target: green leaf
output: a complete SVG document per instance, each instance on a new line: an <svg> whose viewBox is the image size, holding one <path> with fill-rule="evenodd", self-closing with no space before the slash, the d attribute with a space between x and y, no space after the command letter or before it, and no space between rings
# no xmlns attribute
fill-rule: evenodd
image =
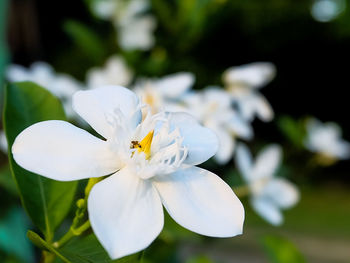
<svg viewBox="0 0 350 263"><path fill-rule="evenodd" d="M304 263L306 262L303 256L302 255L294 245L294 244L285 238L282 237L269 235L270 236L265 236L262 240L262 244L265 251L271 263Z"/></svg>
<svg viewBox="0 0 350 263"><path fill-rule="evenodd" d="M198 256L196 257L190 258L190 259L185 262L187 263L212 263L214 262L207 257L205 256Z"/></svg>
<svg viewBox="0 0 350 263"><path fill-rule="evenodd" d="M16 187L16 185L11 175L11 173L9 165L6 164L0 168L0 187L2 187L7 190L7 192L12 194L12 195L16 196L18 195L18 191Z"/></svg>
<svg viewBox="0 0 350 263"><path fill-rule="evenodd" d="M59 249L55 248L50 244L43 240L39 235L32 231L28 231L27 235L30 240L38 247L51 253L57 256L55 262L74 263L138 263L141 261L142 253L138 253L128 256L122 258L117 260L111 260L106 252L97 240L96 236L92 233L88 235L79 237L75 237L69 241L66 245Z"/></svg>
<svg viewBox="0 0 350 263"><path fill-rule="evenodd" d="M10 83L6 88L5 93L4 126L9 146L9 159L11 171L17 185L20 195L22 203L32 221L43 233L47 241L51 242L53 238L55 229L58 227L69 211L76 191L77 182L59 182L31 173L17 165L12 156L11 147L17 135L26 128L35 123L46 120L54 119L65 120L64 110L59 100L45 89L31 82Z"/></svg>
<svg viewBox="0 0 350 263"><path fill-rule="evenodd" d="M91 234L81 237L77 237L73 239L58 251L73 262L82 263L88 262L92 263L137 263L141 261L142 253L138 253L128 256L122 258L117 260L111 260L106 252L97 239L95 235L91 233Z"/></svg>
<svg viewBox="0 0 350 263"><path fill-rule="evenodd" d="M27 229L29 226L29 221L22 209L16 207L12 207L4 217L0 219L0 249L14 256L18 259L20 259L24 262L34 262L34 252L33 248L28 240L27 241L26 234Z"/></svg>
<svg viewBox="0 0 350 263"><path fill-rule="evenodd" d="M61 259L63 262L68 263L73 263L73 261L70 261L60 253L50 244L43 240L38 234L34 232L29 230L27 233L27 237L30 239L33 244L42 250L47 251L51 253ZM47 256L51 257L51 255L47 253L44 253L44 255L49 255Z"/></svg>

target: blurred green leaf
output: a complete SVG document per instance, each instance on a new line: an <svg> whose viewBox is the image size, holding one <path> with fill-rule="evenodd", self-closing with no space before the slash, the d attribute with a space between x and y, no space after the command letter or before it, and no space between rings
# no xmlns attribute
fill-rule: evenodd
<svg viewBox="0 0 350 263"><path fill-rule="evenodd" d="M198 257L190 258L190 259L185 262L187 263L212 263L214 262L207 257L205 256L196 256Z"/></svg>
<svg viewBox="0 0 350 263"><path fill-rule="evenodd" d="M54 119L65 120L64 110L59 100L45 89L31 82L21 82L7 85L5 95L4 122L4 126L9 146L9 158L11 171L17 185L23 205L33 222L44 234L46 240L50 242L53 238L55 230L66 216L70 209L75 193L77 182L59 182L31 173L17 165L12 156L11 151L11 147L17 135L26 128L35 123L46 120Z"/></svg>
<svg viewBox="0 0 350 263"><path fill-rule="evenodd" d="M6 33L6 28L7 22L6 24L7 18L7 12L8 1L6 0L1 0L0 3L0 106L2 102L2 99L1 97L3 92L3 79L5 67L7 63L9 55L5 39Z"/></svg>
<svg viewBox="0 0 350 263"><path fill-rule="evenodd" d="M69 35L79 49L80 50L85 53L86 57L91 59L97 64L102 61L105 56L105 46L101 41L99 36L87 26L80 22L72 20L69 20L65 22L63 27L65 32Z"/></svg>
<svg viewBox="0 0 350 263"><path fill-rule="evenodd" d="M275 236L269 235L270 236L265 236L262 240L262 244L265 251L271 263L304 263L306 262L303 256L302 255L294 245L294 244L285 238L279 236Z"/></svg>
<svg viewBox="0 0 350 263"><path fill-rule="evenodd" d="M278 125L284 136L295 146L299 148L303 148L303 142L305 134L305 132L304 125L299 121L295 120L289 116L283 116L278 119Z"/></svg>
<svg viewBox="0 0 350 263"><path fill-rule="evenodd" d="M0 186L7 190L10 193L14 195L18 195L18 191L16 187L16 185L11 175L11 173L9 165L5 164L5 165L1 167L0 172Z"/></svg>
<svg viewBox="0 0 350 263"><path fill-rule="evenodd" d="M26 238L26 231L29 226L29 222L24 213L20 208L14 207L4 217L0 219L0 249L7 253L12 255L24 262L34 262L34 252L33 248L29 242Z"/></svg>

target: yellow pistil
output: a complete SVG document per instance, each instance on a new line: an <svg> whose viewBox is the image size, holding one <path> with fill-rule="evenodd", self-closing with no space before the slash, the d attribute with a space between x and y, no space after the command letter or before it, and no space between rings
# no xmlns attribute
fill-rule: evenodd
<svg viewBox="0 0 350 263"><path fill-rule="evenodd" d="M155 130L152 130L145 136L141 142L136 141L132 141L131 149L132 148L137 148L138 152L144 152L147 160L150 158L151 152L151 144L153 139L154 131Z"/></svg>

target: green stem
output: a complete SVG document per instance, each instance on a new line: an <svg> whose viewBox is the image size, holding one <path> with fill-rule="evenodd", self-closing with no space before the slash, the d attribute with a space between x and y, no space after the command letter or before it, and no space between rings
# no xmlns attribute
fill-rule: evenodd
<svg viewBox="0 0 350 263"><path fill-rule="evenodd" d="M53 247L58 248L62 246L75 236L79 236L80 235L84 232L89 229L91 225L89 220L88 219L85 223L80 226L81 227L75 228L71 227L67 233L58 241L53 243Z"/></svg>
<svg viewBox="0 0 350 263"><path fill-rule="evenodd" d="M103 177L99 177L101 178L90 178L85 189L85 195L84 199L79 199L77 202L77 208L73 222L67 233L59 240L53 243L54 248L59 248L65 244L75 236L79 236L80 235L84 232L89 229L91 225L89 220L88 220L83 223L82 222L83 218L84 219L87 208L87 200L91 190L94 185L103 179Z"/></svg>
<svg viewBox="0 0 350 263"><path fill-rule="evenodd" d="M73 234L77 236L80 235L91 227L90 221L88 219L86 222L82 224L79 228L72 228L72 230Z"/></svg>
<svg viewBox="0 0 350 263"><path fill-rule="evenodd" d="M70 228L68 232L58 241L54 242L53 245L56 248L58 248L62 246L68 242L69 240L75 236L72 230L72 228Z"/></svg>

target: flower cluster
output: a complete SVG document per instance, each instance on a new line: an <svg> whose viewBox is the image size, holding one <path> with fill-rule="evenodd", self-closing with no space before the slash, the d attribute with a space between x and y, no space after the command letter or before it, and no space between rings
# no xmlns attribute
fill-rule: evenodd
<svg viewBox="0 0 350 263"><path fill-rule="evenodd" d="M85 86L68 76L54 73L53 69L45 63L35 63L28 69L15 65L8 68L7 77L10 81L34 81L46 88L63 100L67 110L71 101L75 114L69 114L69 118L77 120L78 115L103 137L102 140L67 122L53 120L35 124L24 130L17 138L12 148L15 161L25 169L49 178L62 181L78 180L86 178L104 179L94 185L88 198L89 220L96 236L113 259L134 253L147 247L158 235L163 227L163 205L174 220L187 229L203 235L219 237L231 237L242 233L244 210L242 204L228 185L216 175L197 166L212 157L220 165L226 165L235 157L236 166L242 177L253 208L260 216L273 225L280 225L283 221L281 210L290 208L299 201L300 195L296 186L284 178L275 176L283 154L279 145L269 145L261 151L254 162L247 146L238 140L251 140L254 134L252 126L255 116L265 122L273 120L274 113L268 101L258 90L272 80L276 72L274 65L263 61L227 69L223 74L223 86L209 86L194 91L195 75L189 72L181 72L158 78L136 77L121 56L112 56L103 67L90 69L87 73ZM341 129L333 123L324 124L312 118L306 125L307 134L304 140L305 147L328 160L345 159L350 157L349 143L341 139Z"/></svg>
<svg viewBox="0 0 350 263"><path fill-rule="evenodd" d="M73 108L89 125L105 139L100 139L67 122L54 120L37 123L24 130L16 139L12 147L13 156L17 163L28 170L49 178L62 181L77 180L87 178L108 176L93 187L89 196L88 203L89 218L95 234L113 259L137 252L147 247L158 235L163 227L163 205L176 222L197 233L209 236L222 237L231 237L242 233L244 214L243 206L230 187L215 174L195 166L205 161L215 154L218 144L215 134L210 130L202 126L191 116L185 113L167 113L163 112L153 115L149 110L146 116L142 116L142 106L134 93L126 88L115 86L107 86L92 90L76 92L73 98Z"/></svg>

